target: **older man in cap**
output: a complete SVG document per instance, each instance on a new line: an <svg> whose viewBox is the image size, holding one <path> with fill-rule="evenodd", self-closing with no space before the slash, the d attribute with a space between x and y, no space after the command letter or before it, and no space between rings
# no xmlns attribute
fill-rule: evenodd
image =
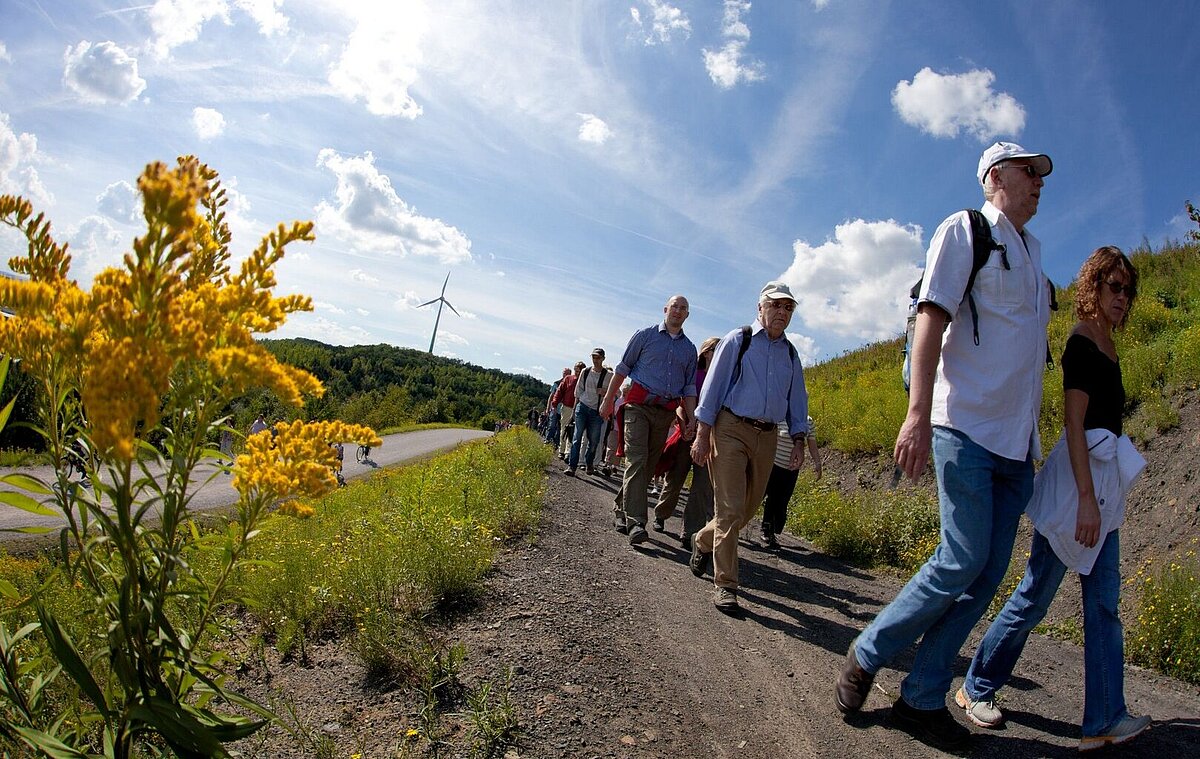
<svg viewBox="0 0 1200 759"><path fill-rule="evenodd" d="M600 442L600 435L603 422L599 412L600 405L607 392L608 384L612 379L612 372L604 366L605 352L603 348L595 347L591 354L592 366L584 369L577 380L575 392L576 397L574 433L565 475L574 476L579 463L582 440L586 432L588 444L585 458L587 475L595 474L594 463Z"/></svg>
<svg viewBox="0 0 1200 759"><path fill-rule="evenodd" d="M698 428L691 455L697 464L708 465L714 492L714 516L693 538L690 566L694 574L702 577L712 563L715 588L714 605L724 612L738 610L738 535L751 520L762 500L774 460L778 422L786 422L790 436L799 444L794 445L789 463L796 469L802 464L808 427L807 395L801 363L785 332L797 303L788 285L774 280L762 288L758 304L758 319L753 325L733 330L720 340L704 383L696 413Z"/></svg>
<svg viewBox="0 0 1200 759"><path fill-rule="evenodd" d="M1040 244L1025 226L1037 212L1045 178L1053 168L1049 156L1003 141L985 149L976 172L986 200L982 208L995 245L967 293L973 258L972 227L967 211L947 217L932 237L918 300L908 412L895 444L896 465L914 481L925 469L932 452L940 503L941 542L922 568L852 644L835 686L836 707L848 714L861 709L876 672L917 641L921 642L891 712L891 723L938 747L955 750L969 739L970 732L953 718L945 705L958 652L989 603L1008 568L1018 522L1033 490L1033 458L1041 458L1038 428L1052 287L1043 272ZM961 705L984 718L991 704L976 704L960 692Z"/></svg>

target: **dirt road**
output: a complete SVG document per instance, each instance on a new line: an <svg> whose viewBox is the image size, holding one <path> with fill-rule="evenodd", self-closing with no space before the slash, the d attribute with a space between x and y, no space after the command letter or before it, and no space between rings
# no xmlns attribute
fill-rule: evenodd
<svg viewBox="0 0 1200 759"><path fill-rule="evenodd" d="M717 612L711 604L712 581L693 578L676 536L680 520L668 520L666 534L651 532L651 541L635 549L611 528L609 512L616 479L564 478L556 461L549 468L547 509L536 545L520 549L498 567L482 610L455 632L473 654L471 664L481 677L507 666L515 667L514 692L528 733L521 757L919 757L943 755L885 723L904 672L883 669L861 715L845 721L833 705L832 684L851 639L898 592L902 579L857 570L815 552L785 533L781 550L769 552L743 540L741 547L744 617L734 619ZM1034 635L1000 704L1009 718L1005 730L975 730L968 755L975 757L1075 757L1082 706L1083 659L1080 647ZM1126 691L1130 711L1154 717L1152 729L1119 752L1122 756L1195 756L1200 745L1200 689L1137 668L1127 670ZM959 685L983 626L977 628L958 663ZM910 652L895 666L905 669ZM1062 592L1079 592L1072 582Z"/></svg>
<svg viewBox="0 0 1200 759"><path fill-rule="evenodd" d="M458 429L430 429L384 436L382 446L371 450L369 458L364 464L355 460L356 445L345 446L344 474L349 479L366 476L379 467L420 459L440 451L451 448L462 442L491 434L480 430ZM209 480L212 469L197 472L196 481L202 483L190 505L193 510L204 511L230 505L236 501L237 495L230 484L230 476L219 474ZM41 517L7 506L0 506L0 531L31 526L57 526L62 522L60 517ZM20 470L46 481L51 481L52 473L50 466L38 466ZM0 532L0 543L18 538L21 533ZM3 469L1 473L15 470Z"/></svg>

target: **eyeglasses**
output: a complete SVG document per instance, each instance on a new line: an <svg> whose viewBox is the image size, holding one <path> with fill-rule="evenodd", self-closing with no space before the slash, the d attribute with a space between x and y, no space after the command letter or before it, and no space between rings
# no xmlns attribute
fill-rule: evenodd
<svg viewBox="0 0 1200 759"><path fill-rule="evenodd" d="M1033 178L1040 176L1036 169L1032 165L1026 164L1005 164L999 168L1011 168L1023 171L1028 177Z"/></svg>
<svg viewBox="0 0 1200 759"><path fill-rule="evenodd" d="M1111 294L1116 295L1124 293L1128 299L1133 299L1136 291L1133 285L1123 285L1120 283L1110 280L1106 280L1105 282Z"/></svg>
<svg viewBox="0 0 1200 759"><path fill-rule="evenodd" d="M773 299L767 301L767 307L773 309L781 309L790 313L794 311L796 305L794 301L783 299Z"/></svg>

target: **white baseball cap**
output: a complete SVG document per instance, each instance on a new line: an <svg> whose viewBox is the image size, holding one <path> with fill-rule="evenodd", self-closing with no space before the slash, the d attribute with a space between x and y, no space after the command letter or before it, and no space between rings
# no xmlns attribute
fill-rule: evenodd
<svg viewBox="0 0 1200 759"><path fill-rule="evenodd" d="M783 299L796 300L789 286L785 283L781 281L770 281L762 289L760 295L760 302L768 300Z"/></svg>
<svg viewBox="0 0 1200 759"><path fill-rule="evenodd" d="M998 163L1012 159L1030 159L1030 163L1042 178L1052 173L1053 164L1048 155L1028 151L1020 145L1010 142L997 142L983 152L978 165L977 178L982 185L989 170Z"/></svg>

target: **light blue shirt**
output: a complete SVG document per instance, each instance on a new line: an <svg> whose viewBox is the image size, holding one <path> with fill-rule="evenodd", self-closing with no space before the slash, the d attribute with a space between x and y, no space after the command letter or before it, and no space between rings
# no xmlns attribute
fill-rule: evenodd
<svg viewBox="0 0 1200 759"><path fill-rule="evenodd" d="M697 364L697 348L682 331L674 337L667 330L664 323L639 330L633 334L615 371L645 387L651 394L666 399L674 399L697 396L695 379Z"/></svg>
<svg viewBox="0 0 1200 759"><path fill-rule="evenodd" d="M807 420L807 396L802 367L798 357L794 359L785 333L775 340L770 340L761 323L757 321L752 325L751 342L742 359L740 379L733 385L733 376L742 340L742 329L738 328L725 335L718 344L706 378L696 411L696 419L712 427L723 406L739 416L775 424L786 420L789 435L794 436L809 432Z"/></svg>

